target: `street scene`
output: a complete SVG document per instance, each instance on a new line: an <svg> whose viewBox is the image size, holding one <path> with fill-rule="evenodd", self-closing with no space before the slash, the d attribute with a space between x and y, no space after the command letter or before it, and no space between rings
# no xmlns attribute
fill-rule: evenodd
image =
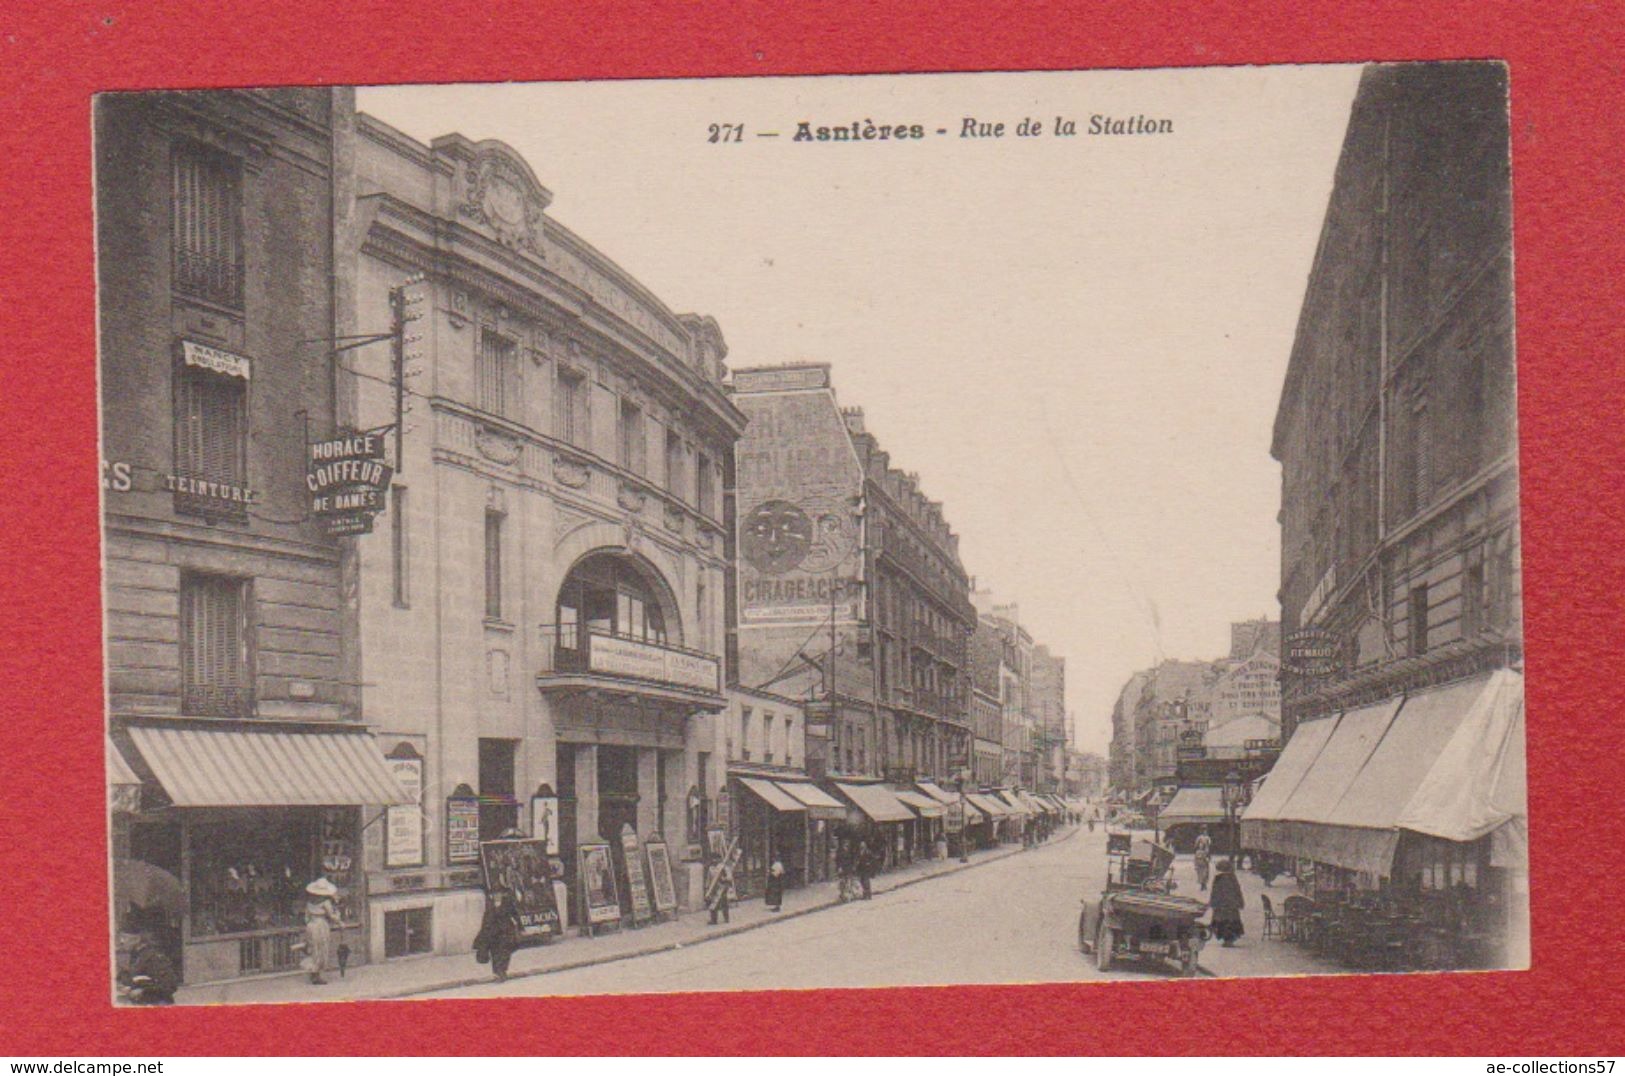
<svg viewBox="0 0 1625 1076"><path fill-rule="evenodd" d="M1441 971L1528 966L1528 873L1506 70L1493 62L1010 75L144 92L101 95L95 107L106 622L110 973L118 1005L169 1005Z"/></svg>

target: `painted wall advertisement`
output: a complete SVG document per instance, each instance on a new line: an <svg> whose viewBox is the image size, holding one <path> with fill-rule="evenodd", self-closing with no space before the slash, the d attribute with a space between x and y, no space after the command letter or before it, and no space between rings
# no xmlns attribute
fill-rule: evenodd
<svg viewBox="0 0 1625 1076"><path fill-rule="evenodd" d="M860 530L862 475L834 396L828 390L769 391L757 387L736 397L751 422L737 453L739 492L740 603L743 620L760 625L828 623L833 615L837 622L855 622L862 609L862 560Z"/></svg>

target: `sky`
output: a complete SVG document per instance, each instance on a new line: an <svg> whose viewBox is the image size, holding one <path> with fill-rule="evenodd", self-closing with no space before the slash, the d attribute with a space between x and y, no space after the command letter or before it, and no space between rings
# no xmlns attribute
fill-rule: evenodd
<svg viewBox="0 0 1625 1076"><path fill-rule="evenodd" d="M1112 705L1129 675L1162 659L1223 657L1231 621L1278 614L1280 467L1268 456L1272 422L1360 68L1341 65L1098 72L739 79L362 88L359 107L423 142L452 131L513 146L554 196L547 212L631 273L673 310L714 315L728 341L730 366L828 361L841 405L858 407L896 467L915 472L961 538L961 557L978 585L1015 604L1033 636L1067 659L1067 700L1080 749L1106 751ZM921 126L924 138L847 142L795 141L798 123ZM1090 116L1171 120L1168 134L1090 135ZM962 137L966 120L1005 125L1002 137ZM710 142L711 124L743 124L743 140ZM1035 138L1015 133L1027 117L1044 124ZM1055 118L1072 120L1076 135L1055 135Z"/></svg>

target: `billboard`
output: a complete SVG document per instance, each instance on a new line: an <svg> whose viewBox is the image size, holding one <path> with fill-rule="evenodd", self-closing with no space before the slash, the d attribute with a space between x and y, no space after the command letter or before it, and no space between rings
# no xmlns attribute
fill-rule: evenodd
<svg viewBox="0 0 1625 1076"><path fill-rule="evenodd" d="M861 469L833 394L828 388L777 388L797 384L795 367L773 371L772 389L739 392L735 401L751 420L737 450L739 602L743 623L765 626L857 621L862 611Z"/></svg>

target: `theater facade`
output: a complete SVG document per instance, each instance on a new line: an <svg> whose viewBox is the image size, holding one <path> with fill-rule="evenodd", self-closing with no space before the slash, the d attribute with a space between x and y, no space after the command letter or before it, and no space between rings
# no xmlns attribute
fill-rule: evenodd
<svg viewBox="0 0 1625 1076"><path fill-rule="evenodd" d="M403 352L401 450L387 504L371 534L356 539L360 705L383 751L418 800L365 832L373 959L467 950L481 920L478 843L512 831L545 838L573 893L578 850L599 841L616 845L624 828L668 843L680 901L691 907L701 881L698 805L714 795L726 767L709 754L724 696L726 554L722 493L723 466L746 421L723 393L725 341L712 318L674 312L631 276L548 214L552 196L527 161L503 143L447 134L426 145L363 114L352 131L354 186L340 230L354 277L345 282L346 335L360 338L391 324L394 301L411 310ZM350 429L387 428L397 413L390 348L360 348L349 357L339 397Z"/></svg>

